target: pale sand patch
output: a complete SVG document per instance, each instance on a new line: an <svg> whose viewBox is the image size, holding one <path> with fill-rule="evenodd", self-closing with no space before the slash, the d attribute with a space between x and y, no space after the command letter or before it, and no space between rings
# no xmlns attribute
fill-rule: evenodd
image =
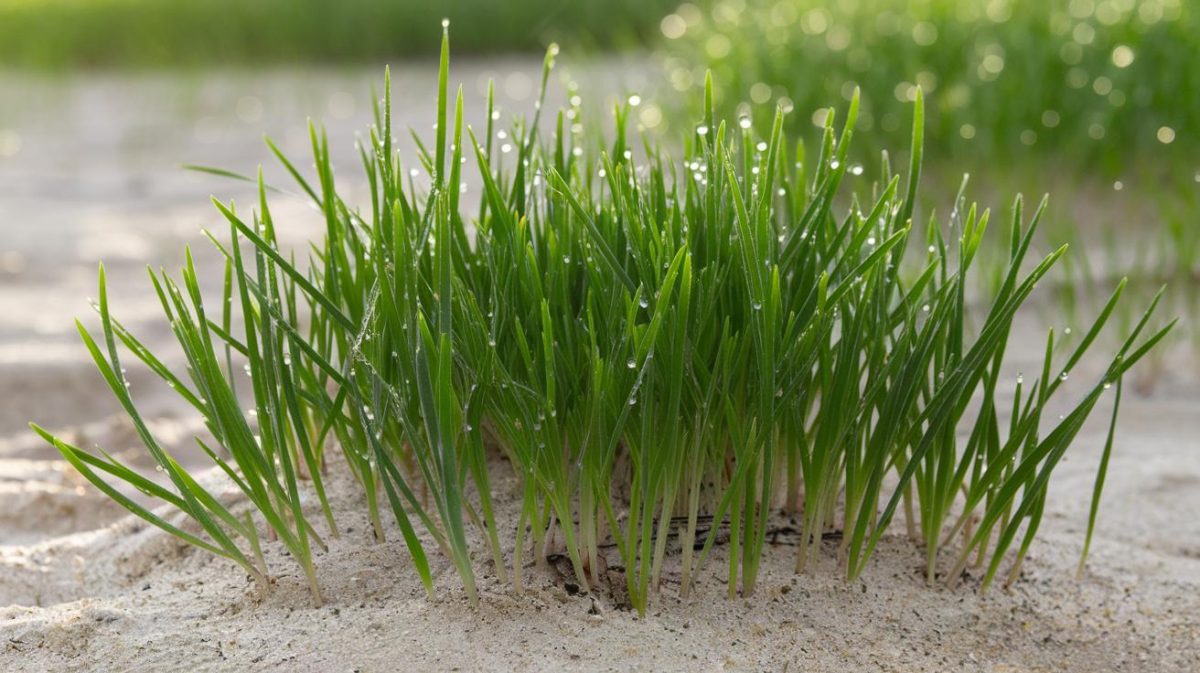
<svg viewBox="0 0 1200 673"><path fill-rule="evenodd" d="M1161 393L1150 400L1129 395L1093 556L1082 579L1074 578L1095 458L1103 439L1101 427L1088 432L1054 480L1046 524L1016 587L979 596L977 579L952 589L924 584L920 551L902 537L888 537L861 581L846 584L834 564L835 540L827 541L821 561L805 575L793 575L794 550L786 533L766 553L759 592L751 599L727 599L722 546L700 575L698 590L686 601L677 596L678 575L670 573L645 619L622 606L619 572L590 595L574 595L568 568L531 568L524 596L497 582L482 550L477 556L483 603L475 610L467 604L448 561L436 556L437 598L427 599L392 525L388 543L373 544L356 486L334 467L333 502L346 533L316 560L327 604L313 609L302 577L276 544L267 549L277 585L264 599L236 567L195 551L129 517L95 530L0 548L0 606L0 661L2 670L278 670L282 671L495 670L1048 671L1194 671L1200 656L1200 456L1195 449L1200 426L1195 397ZM503 513L514 514L516 482L509 476L496 485ZM41 466L41 482L70 483L69 472ZM101 504L93 492L70 496ZM14 496L0 489L5 509ZM36 518L35 507L15 515Z"/></svg>

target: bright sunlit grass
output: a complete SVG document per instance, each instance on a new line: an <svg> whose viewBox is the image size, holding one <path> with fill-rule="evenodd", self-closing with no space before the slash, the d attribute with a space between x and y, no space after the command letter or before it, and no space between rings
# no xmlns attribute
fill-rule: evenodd
<svg viewBox="0 0 1200 673"><path fill-rule="evenodd" d="M462 96L448 91L448 42L443 38L437 128L410 164L393 148L390 87L361 155L371 199L359 208L339 197L323 132L313 129L313 176L270 147L324 217L327 232L302 261L279 246L265 186L253 212L215 202L229 222L228 235L210 236L225 260L224 277L201 278L190 260L179 278L151 272L153 285L188 365L174 372L117 321L101 270L98 338L79 325L86 345L166 480L161 484L106 455L74 447L35 426L87 478L135 514L196 546L231 560L265 586L269 575L261 545L281 543L304 572L319 603L320 549L339 530L321 478L330 451L340 451L361 487L379 539L385 513L397 521L417 573L432 593L431 554L450 559L472 601L485 566L520 591L526 553L542 554L547 534L560 534L581 588L597 581L599 545L614 541L632 605L643 613L664 576L670 534L680 536L679 570L685 594L717 542L717 525L698 533L702 514L727 525L729 595L753 595L773 508L798 512L803 524L796 568L802 570L827 530L842 530L838 559L848 579L859 576L898 514L921 545L931 581L943 555L953 563L952 582L972 560L983 565L985 587L1008 560L1012 582L1039 527L1050 477L1091 412L1119 394L1122 376L1168 333L1145 329L1157 298L1061 417L1060 387L1093 344L1121 299L1123 281L1071 349L1056 349L1050 332L1043 369L1007 391L1004 364L1016 314L1064 251L1036 259L1029 254L1042 209L1027 215L1018 198L1002 237L1007 243L990 307L968 307L980 293L967 285L991 216L967 206L950 222L915 218L923 146L924 102L919 89L912 104L912 153L905 176L895 175L884 157L870 195L846 195L841 187L860 103L853 95L840 132L829 114L814 152L788 134L782 110L765 126L727 125L715 114L709 81L703 118L685 138L680 159L651 141L636 145L628 136L629 105L617 107L615 134L572 134L563 115L513 125L514 152L496 152L491 109L485 129L463 128ZM184 469L141 419L121 366L132 358L151 368L205 419L209 435L196 442L253 506L241 517ZM520 516L515 522L496 516L492 451L502 455L521 485ZM122 495L121 481L181 511L190 521L179 527ZM464 173L477 173L484 187L477 203L462 200ZM222 303L206 306L200 286L222 287ZM416 186L410 167L430 177L429 188ZM308 492L321 506L303 507Z"/></svg>

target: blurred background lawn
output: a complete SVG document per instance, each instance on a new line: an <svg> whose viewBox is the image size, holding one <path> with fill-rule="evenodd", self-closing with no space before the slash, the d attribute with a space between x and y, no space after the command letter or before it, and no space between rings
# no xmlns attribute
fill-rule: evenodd
<svg viewBox="0 0 1200 673"><path fill-rule="evenodd" d="M660 19L678 3L672 0L41 0L5 0L0 3L0 60L10 65L48 69L87 67L253 65L289 63L349 63L434 55L440 38L439 21L448 17L454 25L455 55L541 51L550 41L557 40L591 48L605 48L643 44L657 37Z"/></svg>
<svg viewBox="0 0 1200 673"><path fill-rule="evenodd" d="M654 62L663 66L662 96L668 123L692 118L706 68L715 71L718 101L726 115L752 114L763 124L777 102L785 105L796 128L821 123L828 107L844 107L856 86L864 92L858 135L867 145L894 146L903 135L905 106L921 86L928 100L930 149L946 157L1015 161L1036 156L1115 178L1135 164L1172 164L1195 155L1200 119L1200 8L1188 0L717 0L443 0L6 0L0 3L0 63L9 68L44 71L91 69L373 63L435 54L441 18L452 20L455 56L536 53L555 40L573 54L634 48L655 52Z"/></svg>
<svg viewBox="0 0 1200 673"><path fill-rule="evenodd" d="M856 87L862 88L862 111L855 134L869 145L884 144L906 125L901 111L921 87L927 100L927 132L935 152L952 157L1010 161L1041 155L1115 177L1136 160L1193 156L1200 117L1200 4L1189 0L844 0L836 3L807 0L725 0L708 7L683 3L661 22L668 77L674 90L686 92L700 89L706 67L722 85L718 100L728 113L751 114L753 102L757 120L766 124L770 101L794 108L793 125L822 124L829 106L845 107Z"/></svg>

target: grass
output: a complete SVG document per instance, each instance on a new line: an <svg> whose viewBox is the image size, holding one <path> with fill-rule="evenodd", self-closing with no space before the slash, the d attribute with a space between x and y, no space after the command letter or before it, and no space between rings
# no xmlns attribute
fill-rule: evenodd
<svg viewBox="0 0 1200 673"><path fill-rule="evenodd" d="M252 212L214 200L228 222L228 237L209 234L226 263L223 278L199 279L190 257L179 281L152 271L152 283L188 364L174 372L115 319L100 271L100 337L79 329L104 379L129 415L167 484L33 427L93 483L141 518L244 569L265 585L264 530L301 566L318 604L320 548L339 531L321 479L337 449L361 487L377 540L384 538L383 516L395 518L417 575L432 594L431 554L450 559L470 600L477 601L476 576L485 566L520 592L528 554L541 563L549 535L559 535L583 590L598 582L600 544L615 543L631 605L643 613L661 587L670 536L679 536L681 591L685 595L727 529L729 595L753 595L773 511L782 506L803 521L796 570L810 563L826 530L842 530L837 559L847 578L859 577L898 515L920 547L931 582L952 562L951 582L970 564L982 565L985 589L1007 565L1012 582L1040 526L1052 473L1109 389L1171 329L1147 329L1157 297L1060 417L1061 389L1121 304L1123 281L1070 349L1057 348L1051 330L1041 371L1011 388L1004 361L1017 313L1065 252L1030 255L1045 202L1028 217L1019 197L1001 234L1003 265L989 304L979 308L970 270L985 245L991 215L965 203L944 223L918 213L925 106L919 90L914 100L911 157L904 176L894 173L884 153L869 193L846 193L843 182L860 107L855 95L839 131L830 112L812 150L790 136L782 108L766 126L720 121L710 79L702 120L684 139L681 160L650 138L628 138L634 102L615 107L615 130L606 136L577 107L512 125L513 151L496 151L493 109L483 129L463 128L463 98L448 89L448 38L443 34L434 138L413 135L420 150L410 164L394 148L389 84L360 155L371 198L356 208L339 197L324 131L312 128L314 175L305 175L271 143L270 149L325 218L326 232L302 260L279 246L265 183ZM142 421L124 379L122 361L131 357L152 369L205 419L209 436L196 442L250 503L240 515L182 467ZM502 456L521 485L518 521L496 516L494 454ZM128 486L179 511L186 524L125 497ZM483 188L477 204L464 202L460 186L471 162ZM201 283L221 287L221 305L205 307ZM556 50L550 49L542 74L543 95ZM702 533L702 515L716 523Z"/></svg>
<svg viewBox="0 0 1200 673"><path fill-rule="evenodd" d="M448 0L441 2L370 0L252 0L16 0L0 3L0 64L35 68L200 66L222 64L363 62L433 53L437 47L436 36L425 29L446 15L456 22L456 40L460 52L490 53L524 51L541 52L551 39L593 47L627 46L644 43L656 33L658 21L675 3L668 0L515 0L499 3L482 0Z"/></svg>
<svg viewBox="0 0 1200 673"><path fill-rule="evenodd" d="M1077 296L1096 286L1088 274L1099 271L1105 284L1127 274L1139 297L1149 297L1167 279L1184 279L1167 298L1172 310L1189 316L1187 331L1200 344L1188 279L1197 269L1193 224L1200 165L1195 161L1200 111L1192 102L1200 95L1200 78L1192 65L1200 55L1200 17L1190 3L1173 0L1010 0L989 3L883 0L820 4L807 0L724 0L682 4L660 22L666 79L686 102L701 99L706 68L727 85L715 103L725 116L746 116L759 125L769 123L770 100L794 109L789 121L797 131L822 125L830 103L861 93L858 135L869 148L888 145L903 132L904 110L920 88L928 101L927 144L935 172L950 180L965 172L1016 192L1052 184L1058 199L1042 241L1072 241L1073 251L1061 264L1065 280L1057 307L1076 330ZM1130 216L1155 222L1155 235L1126 236ZM690 113L677 105L650 119L689 123ZM1138 248L1138 259L1098 260L1100 269L1090 269L1084 256L1121 257L1129 246ZM1083 202L1093 204L1084 217L1073 214ZM870 153L851 153L854 163L870 160ZM983 262L1002 261L1002 256L985 255ZM986 275L997 279L999 271L988 268Z"/></svg>
<svg viewBox="0 0 1200 673"><path fill-rule="evenodd" d="M1130 236L1128 232L1105 230L1101 241L1087 249L1084 237L1076 229L1065 236L1080 245L1081 252L1065 258L1055 282L1054 299L1043 307L1048 319L1061 321L1066 327L1078 327L1083 313L1095 304L1104 287L1115 278L1127 277L1130 291L1135 298L1148 299L1166 284L1169 290L1162 295L1162 303L1169 314L1179 316L1181 323L1171 339L1193 354L1200 353L1200 298L1195 291L1195 284L1200 275L1200 259L1193 213L1197 198L1188 191L1182 190L1159 201L1162 220L1156 230ZM1135 388L1140 394L1153 391L1165 374L1187 372L1177 363L1168 369L1168 358L1172 357L1172 348L1161 348L1149 354L1147 366L1142 367L1134 380ZM1121 329L1128 328L1137 317L1127 304L1118 309L1114 320Z"/></svg>
<svg viewBox="0 0 1200 673"><path fill-rule="evenodd" d="M792 125L822 124L826 107L862 89L859 134L873 141L902 129L903 109L921 87L927 99L930 146L958 161L983 156L985 165L1037 157L1032 164L1048 160L1116 175L1138 161L1159 172L1184 166L1189 177L1198 167L1194 160L1200 125L1200 74L1193 66L1200 52L1200 15L1190 3L1180 0L1008 0L985 3L963 3L950 0L869 0L853 3L817 3L806 0L723 0L713 3L684 3L661 22L669 79L677 90L701 96L705 66L727 87L716 103L725 113L753 114L758 124L770 122L764 103L779 100L794 110Z"/></svg>

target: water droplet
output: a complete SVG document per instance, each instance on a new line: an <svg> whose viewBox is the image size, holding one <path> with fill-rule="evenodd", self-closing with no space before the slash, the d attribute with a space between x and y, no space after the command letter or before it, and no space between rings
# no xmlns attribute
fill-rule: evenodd
<svg viewBox="0 0 1200 673"><path fill-rule="evenodd" d="M441 24L443 28L448 28L450 24L450 22L448 18L443 18Z"/></svg>
<svg viewBox="0 0 1200 673"><path fill-rule="evenodd" d="M876 245L876 238L872 236L868 238L866 242L868 246L872 246Z"/></svg>
<svg viewBox="0 0 1200 673"><path fill-rule="evenodd" d="M701 136L706 136L709 130L706 125L701 125L696 128L696 133Z"/></svg>
<svg viewBox="0 0 1200 673"><path fill-rule="evenodd" d="M756 310L761 310L762 306L762 303L758 301L754 301L753 303L752 301L752 309L758 311Z"/></svg>
<svg viewBox="0 0 1200 673"><path fill-rule="evenodd" d="M747 116L742 116L739 120L739 124L740 128L745 129L749 129L752 124L752 120Z"/></svg>
<svg viewBox="0 0 1200 673"><path fill-rule="evenodd" d="M635 406L637 402L637 399L635 395L634 397L630 397L629 402L629 406Z"/></svg>
<svg viewBox="0 0 1200 673"><path fill-rule="evenodd" d="M630 358L627 362L627 368L632 369L636 368L637 364L635 359L634 358Z"/></svg>
<svg viewBox="0 0 1200 673"><path fill-rule="evenodd" d="M1105 382L1103 385L1103 389L1107 390L1111 388L1112 384L1109 382Z"/></svg>
<svg viewBox="0 0 1200 673"><path fill-rule="evenodd" d="M1063 371L1058 378L1062 381L1066 381L1069 377L1069 373L1067 371Z"/></svg>
<svg viewBox="0 0 1200 673"><path fill-rule="evenodd" d="M927 303L923 305L922 310L922 311L926 313L930 312L931 308L931 306Z"/></svg>
<svg viewBox="0 0 1200 673"><path fill-rule="evenodd" d="M642 103L642 98L637 94L633 94L628 97L628 102L631 107L637 107Z"/></svg>
<svg viewBox="0 0 1200 673"><path fill-rule="evenodd" d="M465 422L462 428L464 434L468 434L472 432L473 428L471 424Z"/></svg>
<svg viewBox="0 0 1200 673"><path fill-rule="evenodd" d="M640 297L638 303L641 308L645 309L649 307L649 302L647 297Z"/></svg>
<svg viewBox="0 0 1200 673"><path fill-rule="evenodd" d="M853 165L849 170L852 175L859 176L863 174L864 170L863 166L859 165Z"/></svg>

